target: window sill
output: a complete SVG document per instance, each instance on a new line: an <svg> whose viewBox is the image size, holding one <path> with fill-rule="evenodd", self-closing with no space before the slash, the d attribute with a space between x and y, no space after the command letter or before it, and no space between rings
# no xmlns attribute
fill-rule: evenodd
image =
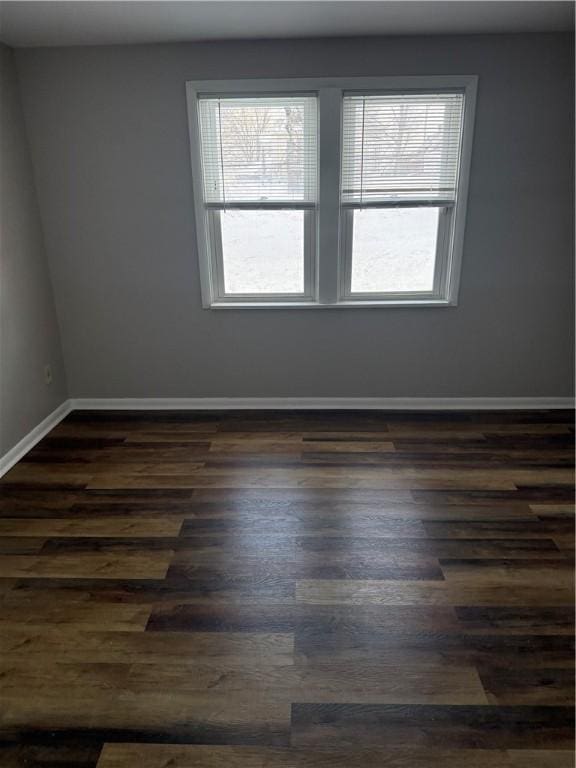
<svg viewBox="0 0 576 768"><path fill-rule="evenodd" d="M428 298L420 300L414 299L377 301L367 300L360 301L352 300L346 300L335 303L323 303L306 301L296 302L292 301L260 302L249 301L243 302L215 302L203 308L208 309L220 310L237 309L333 309L384 308L405 308L456 307L458 302L445 299L432 299Z"/></svg>

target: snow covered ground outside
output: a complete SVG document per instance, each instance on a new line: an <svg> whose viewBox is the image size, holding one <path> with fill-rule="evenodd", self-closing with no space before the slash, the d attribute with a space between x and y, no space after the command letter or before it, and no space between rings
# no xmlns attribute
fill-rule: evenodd
<svg viewBox="0 0 576 768"><path fill-rule="evenodd" d="M438 217L438 209L432 208L364 210L355 212L353 252L352 292L418 291L432 288ZM303 289L303 213L299 211L235 211L221 213L224 268L226 293L300 293Z"/></svg>

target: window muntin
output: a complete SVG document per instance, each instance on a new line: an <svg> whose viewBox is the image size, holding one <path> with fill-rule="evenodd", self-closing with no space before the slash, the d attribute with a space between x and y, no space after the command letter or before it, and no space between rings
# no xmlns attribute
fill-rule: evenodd
<svg viewBox="0 0 576 768"><path fill-rule="evenodd" d="M406 77L223 81L187 83L196 214L203 306L265 306L340 307L399 305L432 306L456 304L460 272L477 82L476 76L410 76ZM211 124L218 127L218 136L225 125L222 108L225 101L284 99L309 99L313 109L304 109L302 153L295 156L315 158L287 183L285 174L267 186L252 172L253 187L229 172L234 170L233 153L225 150L226 140L210 153L212 169L205 173L206 161L201 152L201 131ZM271 289L284 291L295 287L277 284L279 272L290 273L268 258L269 286L260 274L251 285L239 279L240 262L234 265L232 251L228 260L228 280L224 279L226 257L222 257L222 216L235 210L257 210L299 211L303 217L303 237L290 235L297 251L304 278L304 293L267 293ZM374 174L377 144L372 140L375 130L361 134L360 105L365 127L388 120L400 97L412 99L403 105L405 119L393 142L404 151L391 156L390 125L384 138L386 176ZM415 235L412 247L399 247L394 231L409 219L425 227ZM421 209L427 207L436 210L434 274L430 291L431 251L434 236ZM345 156L355 141L362 149L360 184L357 158L346 167ZM416 280L413 267L400 277L397 270L413 260L415 251L420 251L420 273ZM345 133L346 98L355 99L348 106L354 128L352 145ZM254 237L246 246L246 258L255 250ZM201 102L214 100L206 109L202 126ZM393 208L404 209L405 216L391 214ZM374 270L372 281L366 278L367 267ZM428 145L423 156L418 140ZM288 238L279 236L276 242L285 244ZM352 256L356 244L356 265Z"/></svg>

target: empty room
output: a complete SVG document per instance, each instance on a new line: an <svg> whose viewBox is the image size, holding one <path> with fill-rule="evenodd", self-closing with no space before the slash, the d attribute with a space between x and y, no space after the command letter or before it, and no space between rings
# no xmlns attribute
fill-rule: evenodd
<svg viewBox="0 0 576 768"><path fill-rule="evenodd" d="M0 0L0 766L16 768L574 768L574 2L534 0L354 0L54 1Z"/></svg>

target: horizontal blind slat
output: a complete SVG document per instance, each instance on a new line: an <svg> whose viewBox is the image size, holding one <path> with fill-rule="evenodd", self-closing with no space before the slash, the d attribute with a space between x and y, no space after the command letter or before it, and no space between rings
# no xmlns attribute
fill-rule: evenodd
<svg viewBox="0 0 576 768"><path fill-rule="evenodd" d="M206 204L218 206L257 203L315 204L317 197L317 130L318 124L316 96L281 96L245 97L226 97L200 96L198 102L204 198Z"/></svg>
<svg viewBox="0 0 576 768"><path fill-rule="evenodd" d="M345 95L343 101L342 160L341 177L341 201L346 205L389 203L400 200L420 202L437 200L455 201L457 189L464 102L464 93L447 92L443 93L402 93Z"/></svg>

